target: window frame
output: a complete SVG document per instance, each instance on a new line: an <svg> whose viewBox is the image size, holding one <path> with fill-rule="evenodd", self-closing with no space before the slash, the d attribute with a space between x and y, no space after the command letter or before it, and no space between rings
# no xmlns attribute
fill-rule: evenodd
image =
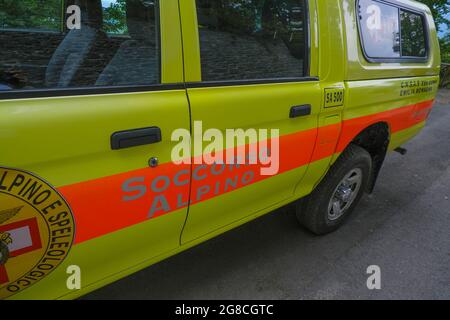
<svg viewBox="0 0 450 320"><path fill-rule="evenodd" d="M158 29L157 36L157 60L159 64L158 69L158 83L150 84L107 86L93 86L56 88L40 88L24 90L25 89L7 90L0 90L0 101L7 100L62 97L81 96L127 93L137 93L158 91L175 90L185 89L185 85L182 83L162 83L163 66L162 55L162 46L161 9L160 0L156 1L155 9L157 13L155 20ZM61 32L44 31L36 31L48 33L59 34Z"/></svg>
<svg viewBox="0 0 450 320"><path fill-rule="evenodd" d="M395 58L371 57L366 51L364 43L364 37L362 33L360 14L360 0L355 0L355 14L359 41L362 53L366 61L370 63L424 63L428 62L430 57L429 30L429 25L425 13L418 10L397 2L384 0L370 0L376 2L396 8L397 8L398 12L399 33L400 43L400 57ZM401 16L401 11L405 11L420 16L424 30L425 44L426 55L423 57L403 56L402 49L402 39Z"/></svg>
<svg viewBox="0 0 450 320"><path fill-rule="evenodd" d="M271 84L285 83L304 82L319 81L319 77L313 77L310 75L311 71L311 32L310 9L309 0L304 0L305 7L304 14L304 21L306 25L305 30L305 57L303 63L304 76L298 77L286 77L274 78L252 79L228 80L210 80L206 81L202 80L198 82L187 82L185 87L190 88L215 87L230 86L243 86L248 85ZM200 34L200 30L198 26L198 18L195 22L197 26L198 38L198 45L201 49ZM202 68L201 59L201 53L199 56L200 68ZM195 4L196 16L197 17L197 11L196 0L194 0ZM203 77L202 69L200 69L201 75Z"/></svg>

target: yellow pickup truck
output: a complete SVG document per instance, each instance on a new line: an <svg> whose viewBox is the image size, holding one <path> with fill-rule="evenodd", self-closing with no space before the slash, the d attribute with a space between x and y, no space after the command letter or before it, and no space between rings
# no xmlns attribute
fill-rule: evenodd
<svg viewBox="0 0 450 320"><path fill-rule="evenodd" d="M347 219L365 192L372 192L387 152L394 150L405 153L401 146L423 128L431 110L439 82L440 53L435 26L429 7L412 0L56 0L46 1L11 1L0 10L0 299L74 299L292 202L301 225L318 235L334 231Z"/></svg>

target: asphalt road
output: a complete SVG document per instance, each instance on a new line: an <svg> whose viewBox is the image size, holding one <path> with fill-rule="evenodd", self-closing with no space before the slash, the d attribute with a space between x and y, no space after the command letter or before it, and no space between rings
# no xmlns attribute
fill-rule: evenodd
<svg viewBox="0 0 450 320"><path fill-rule="evenodd" d="M374 194L363 199L355 213L344 227L332 234L322 237L316 237L299 227L293 214L285 207L259 219L90 294L84 299L450 299L450 90L440 92L426 129L417 137L404 146L408 149L408 155L389 154ZM378 265L381 269L381 290L368 290L366 268L371 265Z"/></svg>

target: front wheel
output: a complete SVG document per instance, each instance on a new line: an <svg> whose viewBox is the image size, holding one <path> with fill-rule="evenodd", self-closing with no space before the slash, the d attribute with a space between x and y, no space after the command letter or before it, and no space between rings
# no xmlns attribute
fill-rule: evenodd
<svg viewBox="0 0 450 320"><path fill-rule="evenodd" d="M358 204L367 187L371 173L372 167L372 160L370 154L364 149L356 145L351 144L344 152L332 167L322 181L308 197L299 201L296 205L296 212L299 222L305 227L317 235L322 235L334 231L340 227Z"/></svg>

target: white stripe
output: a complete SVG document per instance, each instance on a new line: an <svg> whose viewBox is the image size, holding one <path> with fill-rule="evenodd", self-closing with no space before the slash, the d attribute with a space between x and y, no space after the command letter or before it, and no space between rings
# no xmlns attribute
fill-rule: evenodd
<svg viewBox="0 0 450 320"><path fill-rule="evenodd" d="M17 250L19 250L25 248L30 247L33 245L32 240L30 229L27 225L23 227L19 228L11 230L12 231L6 231L10 234L13 241L12 243L8 245L9 251L12 253Z"/></svg>

